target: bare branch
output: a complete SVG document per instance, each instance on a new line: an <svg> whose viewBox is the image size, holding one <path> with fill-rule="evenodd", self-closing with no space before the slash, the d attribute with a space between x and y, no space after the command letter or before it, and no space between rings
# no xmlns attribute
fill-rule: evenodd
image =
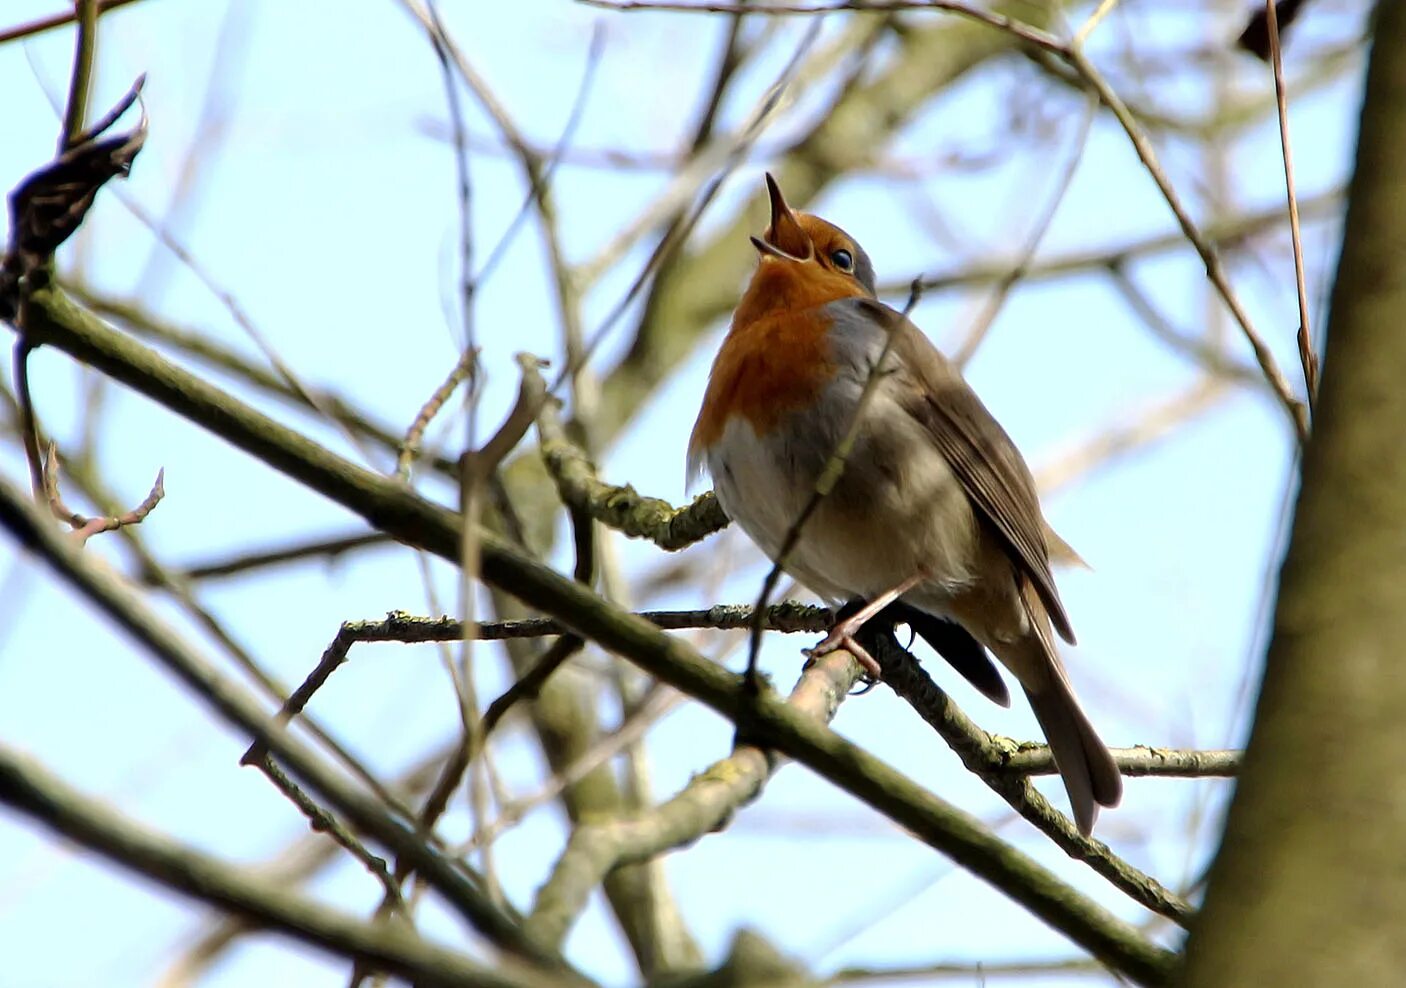
<svg viewBox="0 0 1406 988"><path fill-rule="evenodd" d="M1110 750L1121 772L1126 776L1176 778L1231 778L1238 774L1243 755L1240 750L1185 750L1143 746L1128 748L1115 748ZM1000 769L1015 774L1044 775L1055 774L1057 770L1047 746L1019 743L1015 750L1003 754Z"/></svg>
<svg viewBox="0 0 1406 988"><path fill-rule="evenodd" d="M1276 0L1265 0L1265 22L1271 58L1284 169L1300 321L1297 333L1297 342L1311 414L1316 407L1319 371L1317 354L1313 350L1298 202L1295 185L1286 90L1283 69ZM1291 18L1298 10L1291 6L1288 13Z"/></svg>
<svg viewBox="0 0 1406 988"><path fill-rule="evenodd" d="M403 930L373 926L340 913L268 879L252 877L246 867L230 865L140 827L71 788L30 759L0 745L0 802L42 824L46 828L99 854L115 864L195 900L222 909L337 956L367 960L422 984L461 988L545 988L550 985L581 986L588 981L507 965L494 970L452 951L430 944Z"/></svg>
<svg viewBox="0 0 1406 988"><path fill-rule="evenodd" d="M443 381L425 402L407 431L401 444L395 467L395 476L403 482L408 482L412 463L419 453L425 431L457 388L471 375L478 358L477 353L466 351Z"/></svg>
<svg viewBox="0 0 1406 988"><path fill-rule="evenodd" d="M80 16L76 4L73 10L43 17L8 29L0 30L0 44L31 37L74 22ZM128 5L136 0L98 0L97 7L100 14Z"/></svg>
<svg viewBox="0 0 1406 988"><path fill-rule="evenodd" d="M90 518L72 510L63 502L58 485L59 464L56 444L49 442L42 475L45 499L53 515L71 527L76 541L81 545L94 535L141 523L164 497L164 469L159 470L154 483L145 499L133 509L116 516L99 516Z"/></svg>
<svg viewBox="0 0 1406 988"><path fill-rule="evenodd" d="M594 890L608 872L623 864L649 860L669 849L691 843L707 833L722 829L739 808L756 797L780 763L765 749L740 743L731 755L698 775L670 800L638 817L578 824L545 884L539 890L525 925L530 934L544 943L561 944ZM846 653L835 652L808 667L785 702L800 716L822 723L830 721L860 675L858 664Z"/></svg>
<svg viewBox="0 0 1406 988"><path fill-rule="evenodd" d="M1184 926L1193 915L1193 908L1180 897L1117 856L1102 842L1081 834L1072 822L1031 785L1027 776L1004 772L1005 755L1003 749L1011 744L994 738L972 721L932 680L920 664L899 646L891 631L875 627L869 636L875 647L875 657L883 670L882 681L914 708L947 742L962 760L964 765L1011 805L1020 815L1049 836L1055 844L1076 860L1082 860L1139 904Z"/></svg>

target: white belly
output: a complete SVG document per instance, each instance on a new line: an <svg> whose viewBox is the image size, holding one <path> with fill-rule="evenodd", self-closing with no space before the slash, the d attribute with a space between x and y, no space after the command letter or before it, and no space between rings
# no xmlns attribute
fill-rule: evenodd
<svg viewBox="0 0 1406 988"><path fill-rule="evenodd" d="M930 579L913 595L926 609L941 612L948 595L971 581L980 535L970 500L921 426L879 392L866 418L880 428L863 430L840 481L810 517L784 568L821 596L833 602L876 596L922 570ZM796 418L767 437L758 437L748 422L734 417L705 456L722 506L771 560L775 560L787 535L811 498L820 469L836 445L829 429L807 435L810 418Z"/></svg>

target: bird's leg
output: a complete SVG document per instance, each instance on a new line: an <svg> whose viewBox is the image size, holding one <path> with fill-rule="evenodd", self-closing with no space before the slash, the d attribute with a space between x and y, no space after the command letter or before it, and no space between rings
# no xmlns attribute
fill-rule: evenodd
<svg viewBox="0 0 1406 988"><path fill-rule="evenodd" d="M812 648L805 650L805 654L812 659L816 659L842 648L850 652L870 676L876 679L881 678L881 670L876 660L854 639L854 635L870 620L904 594L927 578L927 573L920 571L895 587L879 595L850 616L836 623L824 639Z"/></svg>
<svg viewBox="0 0 1406 988"><path fill-rule="evenodd" d="M840 641L851 639L866 623L896 600L927 578L927 573L920 571L895 587L877 596L853 614L836 624L826 638L811 650L818 657L838 649Z"/></svg>

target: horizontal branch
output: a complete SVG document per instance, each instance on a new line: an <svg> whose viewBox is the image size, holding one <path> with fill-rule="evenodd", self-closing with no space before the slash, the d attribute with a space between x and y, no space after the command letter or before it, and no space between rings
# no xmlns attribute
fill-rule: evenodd
<svg viewBox="0 0 1406 988"><path fill-rule="evenodd" d="M368 548L393 544L394 540L380 532L358 532L339 536L322 536L301 540L279 548L246 552L193 562L173 571L173 575L189 581L218 580L247 574L252 571L307 560L331 562L345 554ZM143 574L143 581L153 586L150 576Z"/></svg>
<svg viewBox="0 0 1406 988"><path fill-rule="evenodd" d="M1125 268L1133 261L1156 257L1186 248L1189 244L1181 231L1173 231L1118 245L1076 250L1032 262L1022 273L1023 281L1027 283ZM1250 238L1278 228L1283 221L1283 205L1275 206L1217 220L1208 224L1203 231L1204 238L1219 251L1230 251L1243 244ZM959 288L978 287L996 283L1009 274L1010 261L992 260L970 262L950 271L921 276L920 284L926 293ZM1341 211L1344 200L1344 189L1336 188L1300 201L1301 219L1330 219ZM910 280L879 285L879 294L897 296L906 293L912 285Z"/></svg>
<svg viewBox="0 0 1406 988"><path fill-rule="evenodd" d="M29 37L73 23L78 17L77 3L70 10L50 15L0 31L0 44ZM97 6L99 15L134 2L136 0L98 0Z"/></svg>
<svg viewBox="0 0 1406 988"><path fill-rule="evenodd" d="M1130 748L1115 748L1110 750L1122 774L1137 777L1191 778L1236 777L1244 754L1239 750L1202 750L1170 749L1138 745ZM1019 775L1048 775L1057 772L1048 746L1022 744L1014 751L1004 755L997 770Z"/></svg>
<svg viewBox="0 0 1406 988"><path fill-rule="evenodd" d="M394 642L413 643L461 641L468 631L460 620L447 617L434 618L415 616L403 611L393 611L383 620L345 621L340 636L348 646L351 642ZM665 610L634 612L636 616L663 630L707 629L737 630L751 627L754 611L751 605L734 604L691 610ZM791 601L768 607L763 628L784 633L822 632L834 623L834 612L828 608ZM558 619L536 618L480 623L471 630L477 640L502 640L551 636L567 633L570 629Z"/></svg>
<svg viewBox="0 0 1406 988"><path fill-rule="evenodd" d="M1084 958L1038 962L976 962L923 965L887 968L868 968L852 967L839 970L824 982L827 986L857 985L873 983L954 981L965 985L983 985L994 980L1019 979L1019 984L1028 984L1035 979L1073 975L1092 975L1101 973L1099 966Z"/></svg>

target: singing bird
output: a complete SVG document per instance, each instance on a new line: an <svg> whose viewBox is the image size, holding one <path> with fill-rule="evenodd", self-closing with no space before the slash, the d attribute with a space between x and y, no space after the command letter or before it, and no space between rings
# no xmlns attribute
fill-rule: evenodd
<svg viewBox="0 0 1406 988"><path fill-rule="evenodd" d="M871 372L877 376L838 484L819 503L784 563L785 570L832 603L862 601L868 605L837 625L816 650L850 649L877 679L879 667L850 637L876 612L895 600L910 624L987 697L1004 706L1010 697L988 649L1020 682L1051 748L1081 833L1090 834L1100 806L1113 807L1121 800L1122 782L1115 762L1077 701L1054 641L1054 631L1072 645L1075 637L1051 573L1051 558L1073 554L1043 519L1032 475L1013 442L955 368L904 315L877 300L873 263L849 234L819 217L791 210L772 176L766 175L772 215L762 237L751 237L759 263L715 359L688 449L690 475L707 467L724 510L773 561L816 488L817 479L851 427Z"/></svg>

